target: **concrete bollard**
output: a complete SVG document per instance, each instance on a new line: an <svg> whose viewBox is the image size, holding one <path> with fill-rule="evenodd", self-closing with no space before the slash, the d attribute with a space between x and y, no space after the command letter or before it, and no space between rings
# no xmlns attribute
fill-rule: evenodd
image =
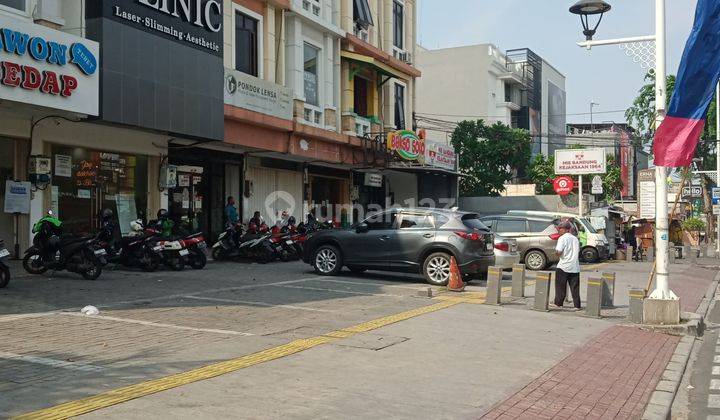
<svg viewBox="0 0 720 420"><path fill-rule="evenodd" d="M626 260L627 262L631 262L633 261L634 247L630 246L628 246L626 252Z"/></svg>
<svg viewBox="0 0 720 420"><path fill-rule="evenodd" d="M707 258L708 256L708 246L706 245L701 245L700 248L700 254L702 258Z"/></svg>
<svg viewBox="0 0 720 420"><path fill-rule="evenodd" d="M616 273L603 272L602 275L603 284L602 291L603 289L602 298L602 308L614 308L614 298Z"/></svg>
<svg viewBox="0 0 720 420"><path fill-rule="evenodd" d="M517 298L521 298L525 297L524 291L525 287L526 275L525 264L514 264L512 270L512 275L511 296Z"/></svg>
<svg viewBox="0 0 720 420"><path fill-rule="evenodd" d="M643 324L643 302L646 293L645 289L634 288L629 290L629 307L628 320L633 323L639 324Z"/></svg>
<svg viewBox="0 0 720 420"><path fill-rule="evenodd" d="M654 256L655 251L654 247L649 247L647 250L647 261L650 262L654 262L655 260L655 254Z"/></svg>
<svg viewBox="0 0 720 420"><path fill-rule="evenodd" d="M493 266L488 268L487 285L487 290L486 295L485 304L492 305L501 305L501 294L502 292L501 285L503 274L502 269L499 267Z"/></svg>
<svg viewBox="0 0 720 420"><path fill-rule="evenodd" d="M691 248L690 246L683 246L682 249L682 254L681 258L686 260L690 258L690 254Z"/></svg>
<svg viewBox="0 0 720 420"><path fill-rule="evenodd" d="M676 262L676 248L671 246L668 251L668 258L669 264L675 264Z"/></svg>
<svg viewBox="0 0 720 420"><path fill-rule="evenodd" d="M539 272L536 274L535 289L535 297L533 307L534 310L547 312L549 309L549 301L551 281L551 272Z"/></svg>
<svg viewBox="0 0 720 420"><path fill-rule="evenodd" d="M589 278L587 282L587 292L586 303L585 316L599 318L601 317L601 306L603 294L603 286L604 282L603 279L595 278Z"/></svg>
<svg viewBox="0 0 720 420"><path fill-rule="evenodd" d="M696 264L697 262L697 250L691 247L688 247L688 259L690 264Z"/></svg>

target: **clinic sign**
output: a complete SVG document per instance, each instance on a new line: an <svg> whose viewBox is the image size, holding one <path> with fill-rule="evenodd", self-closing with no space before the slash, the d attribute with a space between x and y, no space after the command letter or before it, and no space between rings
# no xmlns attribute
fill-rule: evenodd
<svg viewBox="0 0 720 420"><path fill-rule="evenodd" d="M601 148L591 148L587 149L561 149L555 151L555 173L559 175L573 175L596 174L602 174L606 173L606 162L605 149Z"/></svg>
<svg viewBox="0 0 720 420"><path fill-rule="evenodd" d="M0 16L0 99L19 102L67 111L96 116L99 110L99 69L99 43L32 23Z"/></svg>
<svg viewBox="0 0 720 420"><path fill-rule="evenodd" d="M222 0L103 0L102 5L102 16L136 28L206 52L221 57L223 52L223 9Z"/></svg>
<svg viewBox="0 0 720 420"><path fill-rule="evenodd" d="M387 137L387 152L392 156L405 161L417 162L421 164L425 164L425 155L426 151L425 144L425 139L417 135L415 132L407 130L401 130L389 133Z"/></svg>

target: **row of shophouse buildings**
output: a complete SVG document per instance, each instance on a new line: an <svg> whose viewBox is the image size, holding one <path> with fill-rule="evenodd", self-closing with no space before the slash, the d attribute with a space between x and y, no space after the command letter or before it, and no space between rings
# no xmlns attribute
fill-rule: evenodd
<svg viewBox="0 0 720 420"><path fill-rule="evenodd" d="M417 205L420 197L439 205L457 198L457 173L454 152L443 137L434 142L412 126L420 72L414 63L417 33L417 0L106 0L100 1L0 0L0 175L4 212L0 213L0 238L27 247L32 224L50 208L60 216L68 231L89 232L97 226L100 209L109 208L116 212L124 232L133 218L152 219L158 210L165 207L176 217L213 237L224 229L226 197L234 196L244 221L258 210L270 221L285 209L299 219L313 208L317 215L349 224L370 206Z"/></svg>

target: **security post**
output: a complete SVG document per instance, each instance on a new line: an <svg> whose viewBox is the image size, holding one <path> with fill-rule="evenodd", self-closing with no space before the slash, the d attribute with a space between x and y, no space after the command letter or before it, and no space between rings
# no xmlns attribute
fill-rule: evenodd
<svg viewBox="0 0 720 420"><path fill-rule="evenodd" d="M603 279L595 278L589 278L587 284L587 292L585 316L600 318L601 316L601 306L603 294L603 286L604 282Z"/></svg>
<svg viewBox="0 0 720 420"><path fill-rule="evenodd" d="M614 298L615 286L616 274L614 273L603 272L602 275L603 284L602 289L603 290L602 297L602 308L614 308Z"/></svg>
<svg viewBox="0 0 720 420"><path fill-rule="evenodd" d="M492 305L501 305L501 285L503 274L502 269L499 267L493 266L488 268L487 285L487 290L486 295L485 304Z"/></svg>
<svg viewBox="0 0 720 420"><path fill-rule="evenodd" d="M551 279L551 272L539 272L536 274L535 289L535 297L533 307L534 310L547 312L549 309L549 302Z"/></svg>
<svg viewBox="0 0 720 420"><path fill-rule="evenodd" d="M629 290L629 307L628 320L633 323L638 324L643 324L643 301L645 298L646 292L644 289L634 288Z"/></svg>
<svg viewBox="0 0 720 420"><path fill-rule="evenodd" d="M634 251L634 247L630 246L629 245L626 249L626 261L628 262L632 262L633 260Z"/></svg>
<svg viewBox="0 0 720 420"><path fill-rule="evenodd" d="M526 272L524 264L513 264L512 275L511 296L515 298L522 298L526 295L524 295Z"/></svg>

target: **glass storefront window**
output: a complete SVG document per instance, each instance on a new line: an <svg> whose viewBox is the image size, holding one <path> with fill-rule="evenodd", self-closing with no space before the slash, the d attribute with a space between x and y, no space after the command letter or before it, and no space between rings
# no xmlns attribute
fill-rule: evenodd
<svg viewBox="0 0 720 420"><path fill-rule="evenodd" d="M69 146L52 146L53 175L51 187L51 208L57 212L65 227L65 232L80 233L94 232L98 226L100 211L106 208L111 209L121 224L121 232L127 232L130 218L147 219L148 168L147 157L127 154L104 152Z"/></svg>

